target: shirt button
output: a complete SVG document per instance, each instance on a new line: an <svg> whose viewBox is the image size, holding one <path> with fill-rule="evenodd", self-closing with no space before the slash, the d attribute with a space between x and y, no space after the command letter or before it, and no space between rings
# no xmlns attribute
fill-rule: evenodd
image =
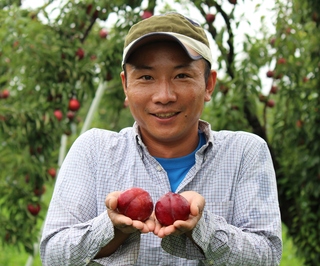
<svg viewBox="0 0 320 266"><path fill-rule="evenodd" d="M162 168L159 164L156 169L158 170L156 171L160 171L158 172L162 171Z"/></svg>

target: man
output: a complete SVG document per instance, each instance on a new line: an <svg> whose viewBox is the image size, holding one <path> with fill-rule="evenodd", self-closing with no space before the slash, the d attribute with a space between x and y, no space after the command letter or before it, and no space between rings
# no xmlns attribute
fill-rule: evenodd
<svg viewBox="0 0 320 266"><path fill-rule="evenodd" d="M246 132L212 131L209 124L200 120L204 104L210 100L216 81L216 72L211 70L212 58L205 32L198 24L176 13L171 13L161 16L154 16L133 26L126 37L121 77L124 91L132 114L136 122L132 128L126 128L118 133L99 129L92 129L81 135L72 146L60 170L46 220L40 248L43 265L247 265L279 265L282 250L280 214L278 204L275 175L270 155L266 143L259 137ZM155 202L168 191L179 193L189 201L191 214L187 221L177 221L171 226L161 226L157 221L154 214L145 222L135 221L117 212L117 198L120 192L132 187L139 187L148 191Z"/></svg>

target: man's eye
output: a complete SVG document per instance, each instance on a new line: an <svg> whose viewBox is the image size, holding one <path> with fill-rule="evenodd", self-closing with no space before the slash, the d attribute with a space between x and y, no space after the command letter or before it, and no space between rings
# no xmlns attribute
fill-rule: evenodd
<svg viewBox="0 0 320 266"><path fill-rule="evenodd" d="M181 73L182 74L178 74L176 77L176 78L180 78L179 79L188 77L188 75Z"/></svg>
<svg viewBox="0 0 320 266"><path fill-rule="evenodd" d="M152 80L152 77L148 75L145 75L141 77L141 79L146 80Z"/></svg>

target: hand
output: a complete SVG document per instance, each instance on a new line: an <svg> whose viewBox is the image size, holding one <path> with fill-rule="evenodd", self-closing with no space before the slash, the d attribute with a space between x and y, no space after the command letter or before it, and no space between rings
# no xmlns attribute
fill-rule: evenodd
<svg viewBox="0 0 320 266"><path fill-rule="evenodd" d="M108 214L115 228L126 234L130 234L138 230L142 233L146 233L153 232L155 227L155 221L153 217L150 217L147 221L143 222L137 220L133 220L130 218L122 214L118 213L117 208L117 206L118 198L121 193L121 191L116 191L109 194L108 194L105 200L105 206L106 204Z"/></svg>
<svg viewBox="0 0 320 266"><path fill-rule="evenodd" d="M180 194L186 198L190 205L190 214L188 220L184 221L180 220L175 221L173 225L166 226L162 226L155 218L154 212L152 215L152 219L154 219L156 224L153 233L159 237L162 238L169 235L178 235L185 234L190 237L193 229L194 229L200 219L202 215L205 204L205 200L203 196L193 191L187 191Z"/></svg>

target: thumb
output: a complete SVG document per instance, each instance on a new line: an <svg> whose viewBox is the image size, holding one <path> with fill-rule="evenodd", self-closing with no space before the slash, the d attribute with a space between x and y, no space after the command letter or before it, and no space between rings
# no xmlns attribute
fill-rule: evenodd
<svg viewBox="0 0 320 266"><path fill-rule="evenodd" d="M121 192L117 193L119 192L113 192L115 193L110 193L107 197L105 201L105 204L107 208L111 210L115 210L117 207L118 201L117 199L120 193Z"/></svg>

